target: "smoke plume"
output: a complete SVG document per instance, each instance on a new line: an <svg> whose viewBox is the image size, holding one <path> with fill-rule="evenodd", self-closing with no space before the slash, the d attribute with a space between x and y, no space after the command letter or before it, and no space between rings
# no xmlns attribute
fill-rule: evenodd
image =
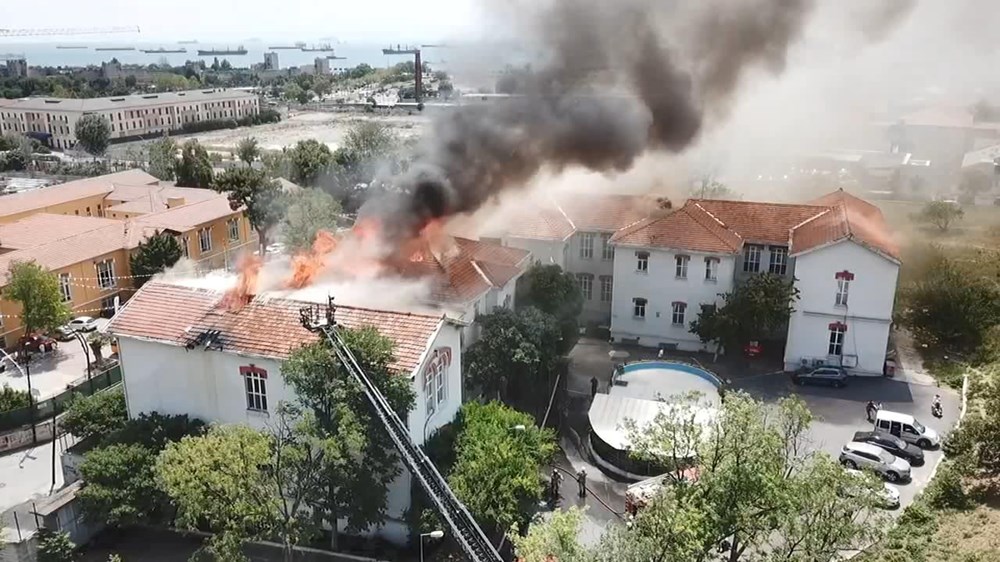
<svg viewBox="0 0 1000 562"><path fill-rule="evenodd" d="M758 69L774 72L783 70L790 45L799 36L812 6L812 0L708 0L691 4L664 0L554 0L543 8L532 7L530 26L544 62L520 81L520 91L510 98L490 105L458 107L435 122L414 167L394 181L402 193L388 200L372 202L361 212L389 215L383 223L401 238L408 237L433 218L474 211L507 188L523 186L542 169L557 171L574 164L598 172L625 171L649 149L679 153L696 141L708 116L723 114L748 71Z"/></svg>

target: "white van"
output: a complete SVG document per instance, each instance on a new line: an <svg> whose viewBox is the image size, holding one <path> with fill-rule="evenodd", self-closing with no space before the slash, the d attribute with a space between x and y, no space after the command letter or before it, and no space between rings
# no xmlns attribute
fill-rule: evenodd
<svg viewBox="0 0 1000 562"><path fill-rule="evenodd" d="M936 431L923 425L911 415L885 410L877 410L874 426L876 430L884 431L908 442L913 443L924 449L938 446L940 442L940 436Z"/></svg>

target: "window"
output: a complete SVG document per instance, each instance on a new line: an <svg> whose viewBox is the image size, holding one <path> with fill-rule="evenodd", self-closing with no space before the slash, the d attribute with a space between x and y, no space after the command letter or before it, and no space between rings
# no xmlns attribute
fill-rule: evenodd
<svg viewBox="0 0 1000 562"><path fill-rule="evenodd" d="M772 246L768 249L770 250L769 265L769 273L781 275L786 275L788 251L787 247L776 246Z"/></svg>
<svg viewBox="0 0 1000 562"><path fill-rule="evenodd" d="M435 349L424 371L424 379L423 383L426 409L426 416L429 417L437 411L439 406L446 400L447 394L446 378L448 363L447 354Z"/></svg>
<svg viewBox="0 0 1000 562"><path fill-rule="evenodd" d="M95 263L97 274L99 287L102 289L108 289L116 286L116 280L114 274L114 261L110 259Z"/></svg>
<svg viewBox="0 0 1000 562"><path fill-rule="evenodd" d="M637 271L642 272L647 272L648 270L649 252L636 252L637 262Z"/></svg>
<svg viewBox="0 0 1000 562"><path fill-rule="evenodd" d="M676 278L681 279L686 279L688 271L689 256L683 255L676 255L675 258L675 274Z"/></svg>
<svg viewBox="0 0 1000 562"><path fill-rule="evenodd" d="M602 234L602 259L606 261L611 261L614 257L614 248L610 244L611 234Z"/></svg>
<svg viewBox="0 0 1000 562"><path fill-rule="evenodd" d="M239 241L240 239L239 221L238 218L233 218L228 221L228 233L230 241Z"/></svg>
<svg viewBox="0 0 1000 562"><path fill-rule="evenodd" d="M212 247L211 227L207 228L199 229L199 237L200 251L205 252L210 251Z"/></svg>
<svg viewBox="0 0 1000 562"><path fill-rule="evenodd" d="M844 337L846 332L846 325L838 322L829 325L829 341L828 354L840 356L843 352Z"/></svg>
<svg viewBox="0 0 1000 562"><path fill-rule="evenodd" d="M705 281L717 281L718 275L719 259L710 257L705 259Z"/></svg>
<svg viewBox="0 0 1000 562"><path fill-rule="evenodd" d="M680 302L673 302L672 305L672 324L677 325L683 325L685 320L686 303Z"/></svg>
<svg viewBox="0 0 1000 562"><path fill-rule="evenodd" d="M267 371L263 369L251 365L244 367L240 367L240 374L244 377L247 409L253 411L265 412L268 410L266 388Z"/></svg>
<svg viewBox="0 0 1000 562"><path fill-rule="evenodd" d="M68 302L72 300L72 296L70 282L70 273L63 273L59 275L59 284L63 302Z"/></svg>
<svg viewBox="0 0 1000 562"><path fill-rule="evenodd" d="M837 282L838 286L835 301L836 306L848 306L848 298L850 281L846 279L838 279Z"/></svg>
<svg viewBox="0 0 1000 562"><path fill-rule="evenodd" d="M592 259L594 251L594 233L582 233L580 236L580 259Z"/></svg>
<svg viewBox="0 0 1000 562"><path fill-rule="evenodd" d="M182 250L182 254L184 258L189 258L189 252L188 241L187 236L181 235L176 237L176 239Z"/></svg>
<svg viewBox="0 0 1000 562"><path fill-rule="evenodd" d="M609 276L600 276L600 294L601 302L609 303L612 302L613 288L613 277Z"/></svg>
<svg viewBox="0 0 1000 562"><path fill-rule="evenodd" d="M587 274L577 274L577 281L584 299L585 300L592 300L593 279L593 275Z"/></svg>
<svg viewBox="0 0 1000 562"><path fill-rule="evenodd" d="M746 272L756 273L760 271L761 247L756 245L745 245L744 256L743 271Z"/></svg>
<svg viewBox="0 0 1000 562"><path fill-rule="evenodd" d="M633 308L634 306L633 315L636 318L645 318L646 312L647 299L643 298L634 298L633 301Z"/></svg>

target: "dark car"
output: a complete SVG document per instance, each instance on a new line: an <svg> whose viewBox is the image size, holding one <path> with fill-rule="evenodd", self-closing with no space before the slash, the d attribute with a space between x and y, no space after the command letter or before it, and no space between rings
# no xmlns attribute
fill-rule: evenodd
<svg viewBox="0 0 1000 562"><path fill-rule="evenodd" d="M840 388L846 386L848 377L846 371L839 367L820 367L811 371L802 373L793 373L791 377L794 384L801 385L805 384L826 385Z"/></svg>
<svg viewBox="0 0 1000 562"><path fill-rule="evenodd" d="M880 431L861 431L855 433L853 440L857 442L863 442L871 444L881 448L894 455L908 461L913 465L922 465L924 462L924 455L922 449L913 444L907 442L888 433Z"/></svg>
<svg viewBox="0 0 1000 562"><path fill-rule="evenodd" d="M19 341L19 347L21 351L34 353L39 352L50 352L56 349L58 343L53 338L42 335L32 335L28 336L23 336Z"/></svg>

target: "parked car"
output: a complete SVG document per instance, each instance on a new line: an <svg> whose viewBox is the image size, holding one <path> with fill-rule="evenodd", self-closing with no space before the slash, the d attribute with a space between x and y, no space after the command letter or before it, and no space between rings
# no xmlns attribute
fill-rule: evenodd
<svg viewBox="0 0 1000 562"><path fill-rule="evenodd" d="M882 483L882 488L878 498L879 506L885 509L896 509L900 507L900 494L898 488L888 483ZM846 469L847 473L855 477L860 481L864 478L864 473L858 470ZM841 495L851 497L861 491L852 487L841 491Z"/></svg>
<svg viewBox="0 0 1000 562"><path fill-rule="evenodd" d="M54 350L58 347L58 342L50 337L42 335L25 335L19 341L19 347L21 351L34 353L37 352L50 352Z"/></svg>
<svg viewBox="0 0 1000 562"><path fill-rule="evenodd" d="M898 457L905 459L913 466L919 466L924 464L924 457L923 450L915 445L909 443L884 431L859 431L854 434L853 441L868 443L879 447Z"/></svg>
<svg viewBox="0 0 1000 562"><path fill-rule="evenodd" d="M49 335L58 341L63 342L70 341L74 337L73 335L74 331L68 325L64 325L54 330Z"/></svg>
<svg viewBox="0 0 1000 562"><path fill-rule="evenodd" d="M81 316L73 319L63 327L72 332L78 331L83 332L90 332L97 329L97 319L87 316Z"/></svg>
<svg viewBox="0 0 1000 562"><path fill-rule="evenodd" d="M881 409L876 412L874 424L874 430L886 432L907 442L912 443L923 449L934 447L940 445L940 436L936 431L923 425L911 415Z"/></svg>
<svg viewBox="0 0 1000 562"><path fill-rule="evenodd" d="M794 373L791 375L793 383L799 385L807 384L824 385L840 388L846 386L848 376L845 370L839 367L828 366L826 367L820 367L808 372L800 373Z"/></svg>
<svg viewBox="0 0 1000 562"><path fill-rule="evenodd" d="M884 450L871 444L852 441L843 447L839 460L843 466L849 469L867 468L874 471L890 482L907 481L911 478L911 468L909 463L903 459L899 458Z"/></svg>

